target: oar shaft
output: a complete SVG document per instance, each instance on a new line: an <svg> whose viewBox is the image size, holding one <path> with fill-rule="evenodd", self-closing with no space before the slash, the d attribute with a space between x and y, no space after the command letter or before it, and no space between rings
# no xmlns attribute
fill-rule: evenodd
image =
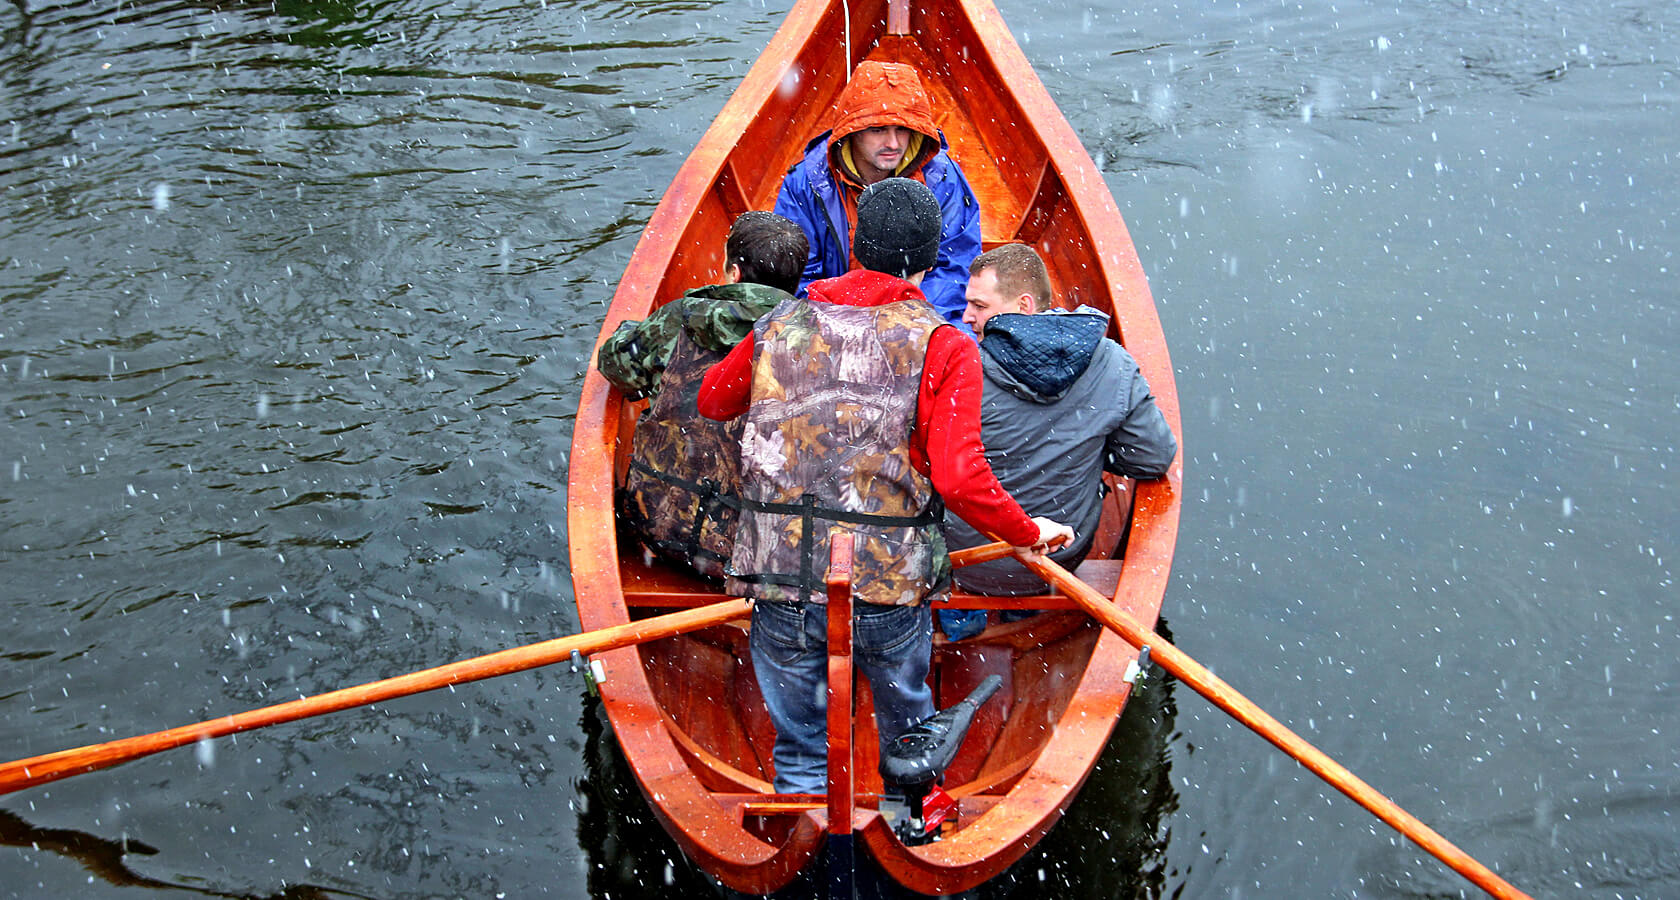
<svg viewBox="0 0 1680 900"><path fill-rule="evenodd" d="M691 631L748 616L751 608L749 600L735 599L494 653L400 676L154 733L86 746L0 764L0 795L78 774L101 769L201 740L329 713L569 660L573 651L592 654Z"/></svg>
<svg viewBox="0 0 1680 900"><path fill-rule="evenodd" d="M1042 558L1025 561L1027 566L1068 595L1098 621L1136 647L1149 646L1150 658L1184 683L1298 761L1343 793L1493 896L1505 900L1532 900L1526 895L1387 798L1330 757L1307 742L1162 637L1138 625L1105 597L1050 559Z"/></svg>
<svg viewBox="0 0 1680 900"><path fill-rule="evenodd" d="M1000 559L1011 555L1014 548L1004 540L995 542L949 553L953 567L960 568L969 565Z"/></svg>

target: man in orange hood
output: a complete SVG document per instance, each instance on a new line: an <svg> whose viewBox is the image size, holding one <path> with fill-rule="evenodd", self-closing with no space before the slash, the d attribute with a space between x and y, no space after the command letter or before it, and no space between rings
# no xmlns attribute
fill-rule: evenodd
<svg viewBox="0 0 1680 900"><path fill-rule="evenodd" d="M888 177L901 176L925 183L939 203L942 223L941 240L936 263L920 285L928 301L949 322L972 336L972 330L962 321L969 264L981 249L980 206L960 167L948 154L948 145L935 123L928 96L915 69L906 64L867 60L859 64L837 102L831 127L808 143L806 154L785 176L773 211L796 222L806 233L811 248L798 290L802 298L810 281L835 277L859 267L850 252L856 221L857 199L864 189Z"/></svg>

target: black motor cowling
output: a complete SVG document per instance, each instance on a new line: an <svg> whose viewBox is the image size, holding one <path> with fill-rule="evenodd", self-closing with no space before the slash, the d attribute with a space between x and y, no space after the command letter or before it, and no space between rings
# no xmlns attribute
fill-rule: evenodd
<svg viewBox="0 0 1680 900"><path fill-rule="evenodd" d="M998 690L1002 683L1001 677L995 674L987 677L963 700L917 723L889 744L880 762L879 770L887 787L902 791L909 806L910 818L899 831L901 837L908 845L937 839L937 832L928 835L923 813L923 801L954 760L980 706Z"/></svg>

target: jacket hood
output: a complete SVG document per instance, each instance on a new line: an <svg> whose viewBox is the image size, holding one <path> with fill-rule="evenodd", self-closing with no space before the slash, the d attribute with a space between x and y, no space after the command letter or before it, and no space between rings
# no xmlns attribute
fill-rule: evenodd
<svg viewBox="0 0 1680 900"><path fill-rule="evenodd" d="M915 69L907 64L866 60L859 64L837 100L829 129L837 139L867 128L884 125L902 125L936 141L938 130L933 118L931 104Z"/></svg>
<svg viewBox="0 0 1680 900"><path fill-rule="evenodd" d="M1052 311L1035 314L998 314L986 321L980 347L985 374L999 386L1024 399L1047 404L1057 401L1087 369L1107 330L1108 316L1093 308L1081 305L1076 311Z"/></svg>
<svg viewBox="0 0 1680 900"><path fill-rule="evenodd" d="M940 135L933 117L931 103L915 68L907 64L866 60L858 65L836 102L829 129L831 136L831 155L842 157L847 146L843 138L871 127L897 125L911 129L922 136L899 168L900 173L911 171L940 149ZM844 172L854 168L843 159L834 159L835 164Z"/></svg>
<svg viewBox="0 0 1680 900"><path fill-rule="evenodd" d="M752 281L701 287L687 293L682 314L684 329L695 343L708 350L726 353L749 334L755 321L791 295L780 289Z"/></svg>
<svg viewBox="0 0 1680 900"><path fill-rule="evenodd" d="M809 285L808 296L811 301L842 305L864 307L883 305L903 301L926 302L925 296L917 286L902 278L865 269L856 269L836 278L815 281Z"/></svg>

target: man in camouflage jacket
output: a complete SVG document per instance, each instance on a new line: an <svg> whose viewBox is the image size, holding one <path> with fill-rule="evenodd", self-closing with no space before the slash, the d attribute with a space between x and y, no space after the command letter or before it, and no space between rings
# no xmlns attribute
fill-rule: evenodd
<svg viewBox="0 0 1680 900"><path fill-rule="evenodd" d="M808 250L803 232L791 222L770 212L754 211L738 217L725 244L725 283L697 288L654 312L646 321L622 323L602 345L597 358L600 372L632 399L653 398L638 421L625 485L619 496L619 515L653 551L711 577L721 577L731 553L738 512L740 422L721 422L699 416L695 401L704 372L749 333L754 321L791 295Z"/></svg>

